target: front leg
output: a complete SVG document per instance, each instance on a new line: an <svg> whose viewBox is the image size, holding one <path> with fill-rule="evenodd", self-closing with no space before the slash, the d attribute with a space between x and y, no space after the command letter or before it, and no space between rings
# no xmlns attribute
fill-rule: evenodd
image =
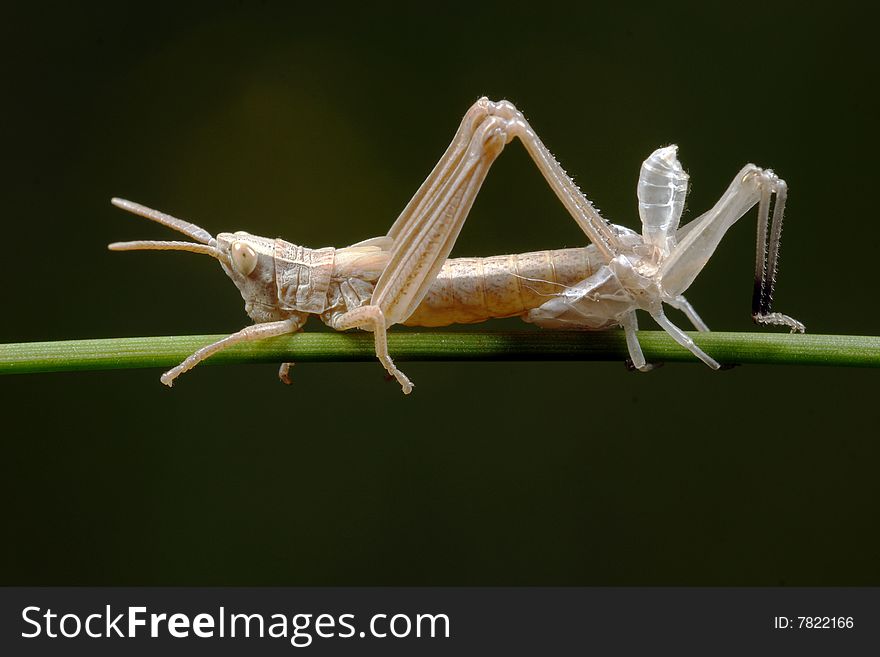
<svg viewBox="0 0 880 657"><path fill-rule="evenodd" d="M300 328L301 320L294 318L286 320L256 324L247 327L238 332L200 349L187 358L179 365L164 373L160 378L161 382L171 388L175 379L183 373L188 371L212 355L226 348L242 342L255 341L296 332Z"/></svg>

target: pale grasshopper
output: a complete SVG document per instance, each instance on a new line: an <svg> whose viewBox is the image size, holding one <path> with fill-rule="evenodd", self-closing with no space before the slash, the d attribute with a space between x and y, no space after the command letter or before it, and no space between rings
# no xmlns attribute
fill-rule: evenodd
<svg viewBox="0 0 880 657"><path fill-rule="evenodd" d="M342 248L310 249L287 242L238 232L213 235L193 224L123 199L113 199L114 205L177 230L197 242L138 241L109 244L111 250L182 250L214 256L241 292L252 325L198 351L160 377L166 385L208 357L233 344L298 332L312 313L337 331L357 328L373 332L377 358L408 394L413 385L395 365L387 349L386 330L394 324L429 326L479 322L492 318L518 316L541 327L595 330L620 326L624 329L632 366L642 371L650 369L638 342L636 310L644 310L675 340L712 368L720 366L664 315L663 303L681 310L699 331L709 330L683 295L712 255L727 230L754 205L759 205L753 318L758 323L786 325L793 331L804 331L802 323L771 310L787 185L771 171L749 164L738 173L715 206L682 228L678 228L689 181L677 159L675 145L656 150L642 165L637 190L643 234L607 222L564 171L512 103L481 98L467 111L450 146L386 235ZM555 193L592 243L586 247L482 258L447 259L493 160L517 136ZM283 363L279 375L287 383L290 363ZM775 194L771 219L771 197Z"/></svg>

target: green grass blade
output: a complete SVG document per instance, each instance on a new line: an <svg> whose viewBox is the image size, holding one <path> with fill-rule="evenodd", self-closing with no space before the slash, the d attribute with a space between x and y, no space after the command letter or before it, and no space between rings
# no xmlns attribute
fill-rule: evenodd
<svg viewBox="0 0 880 657"><path fill-rule="evenodd" d="M516 332L400 332L388 334L391 355L398 361L624 360L627 354L623 333L619 331L595 332L520 331ZM224 337L219 335L193 335L0 344L0 374L157 367L174 366L197 349ZM708 332L690 334L699 346L721 363L730 364L759 363L873 367L880 366L880 337L859 336ZM210 358L206 363L366 361L374 359L372 335L362 333L321 333L296 334L232 347ZM648 361L698 361L661 331L640 331L639 339Z"/></svg>

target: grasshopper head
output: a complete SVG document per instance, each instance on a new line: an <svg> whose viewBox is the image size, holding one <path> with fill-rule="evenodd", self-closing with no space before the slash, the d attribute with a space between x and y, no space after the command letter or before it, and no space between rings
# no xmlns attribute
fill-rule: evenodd
<svg viewBox="0 0 880 657"><path fill-rule="evenodd" d="M245 302L245 310L255 322L276 321L289 317L292 313L283 311L279 307L275 273L275 240L250 234L243 231L232 233L220 233L215 240L221 266L239 290Z"/></svg>
<svg viewBox="0 0 880 657"><path fill-rule="evenodd" d="M197 242L175 241L140 241L111 243L108 248L116 251L139 250L173 250L194 252L209 255L219 261L222 268L238 288L245 302L245 310L255 322L275 321L288 318L293 313L279 309L275 280L274 253L274 240L251 235L245 232L221 233L215 238L205 230L193 224L158 211L123 199L114 198L111 202L118 207L166 226L186 235Z"/></svg>

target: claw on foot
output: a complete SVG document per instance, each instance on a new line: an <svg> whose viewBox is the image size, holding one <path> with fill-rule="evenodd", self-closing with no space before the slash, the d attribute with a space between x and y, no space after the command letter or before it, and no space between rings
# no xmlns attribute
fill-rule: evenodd
<svg viewBox="0 0 880 657"><path fill-rule="evenodd" d="M291 385L292 381L290 377L290 369L293 367L294 363L290 362L285 362L280 365L278 373L279 380L286 385Z"/></svg>
<svg viewBox="0 0 880 657"><path fill-rule="evenodd" d="M789 328L791 333L805 333L805 325L801 322L789 316L775 312L767 314L760 314L753 316L754 322L757 324L785 326Z"/></svg>
<svg viewBox="0 0 880 657"><path fill-rule="evenodd" d="M398 371L399 372L394 373L394 377L401 386L403 394L407 395L411 393L414 386L411 382L403 373Z"/></svg>
<svg viewBox="0 0 880 657"><path fill-rule="evenodd" d="M637 367L630 358L624 360L624 364L627 370L633 372L639 371L642 372L649 372L653 370L663 366L664 364L663 362L653 363L647 363L641 367Z"/></svg>

